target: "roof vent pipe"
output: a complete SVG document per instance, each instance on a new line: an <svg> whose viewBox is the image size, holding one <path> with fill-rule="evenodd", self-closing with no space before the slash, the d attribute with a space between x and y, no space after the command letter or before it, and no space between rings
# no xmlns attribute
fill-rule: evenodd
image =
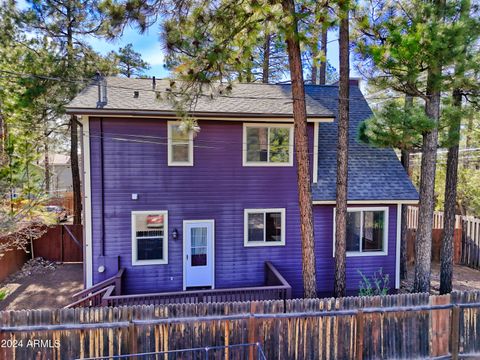
<svg viewBox="0 0 480 360"><path fill-rule="evenodd" d="M95 77L95 81L97 84L98 94L97 107L102 108L100 107L104 107L107 103L107 82L105 78L103 77L99 71L97 71Z"/></svg>
<svg viewBox="0 0 480 360"><path fill-rule="evenodd" d="M152 78L152 89L155 90L156 88L156 79L154 75Z"/></svg>

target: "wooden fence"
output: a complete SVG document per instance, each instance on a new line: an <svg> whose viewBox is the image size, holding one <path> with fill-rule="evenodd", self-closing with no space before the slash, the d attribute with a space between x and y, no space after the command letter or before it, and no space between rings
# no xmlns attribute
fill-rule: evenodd
<svg viewBox="0 0 480 360"><path fill-rule="evenodd" d="M56 193L56 196L51 197L46 204L51 205L55 205L60 206L66 209L68 213L69 214L73 214L74 210L73 192L59 192L61 193Z"/></svg>
<svg viewBox="0 0 480 360"><path fill-rule="evenodd" d="M480 219L472 217L464 217L462 220L462 263L468 266L473 268L480 269Z"/></svg>
<svg viewBox="0 0 480 360"><path fill-rule="evenodd" d="M0 282L4 281L8 276L12 274L21 269L25 262L29 259L31 255L25 251L21 249L16 249L14 250L8 251L3 254L3 256L0 256ZM0 241L8 241L5 239L0 239Z"/></svg>
<svg viewBox="0 0 480 360"><path fill-rule="evenodd" d="M42 257L50 261L67 262L83 262L83 244L82 225L62 225L60 224L49 227L46 233L39 238L33 241L33 253L35 257Z"/></svg>
<svg viewBox="0 0 480 360"><path fill-rule="evenodd" d="M480 219L473 217L456 215L454 243L454 263L458 264L462 264L473 268L480 269ZM441 243L441 239L443 235L443 226L444 216L443 212L434 212L432 240L432 260L439 258ZM409 230L407 248L407 256L409 260L414 258L414 248L413 244L415 240L415 231L418 226L418 207L409 206L408 210L407 223Z"/></svg>
<svg viewBox="0 0 480 360"><path fill-rule="evenodd" d="M457 358L461 356L480 356L480 291L439 296L423 294L394 295L385 297L330 299L309 299L281 301L265 301L233 303L194 304L43 310L0 312L0 343L5 344L0 350L0 359L69 359L91 357L110 357L120 355L251 343L259 343L268 359L304 359L441 358ZM255 359L254 351L237 354L226 350L213 359ZM181 356L182 359L194 359L194 356Z"/></svg>

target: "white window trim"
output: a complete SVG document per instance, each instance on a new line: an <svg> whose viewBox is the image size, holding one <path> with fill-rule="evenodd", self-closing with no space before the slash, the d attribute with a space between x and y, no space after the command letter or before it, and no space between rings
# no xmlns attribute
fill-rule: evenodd
<svg viewBox="0 0 480 360"><path fill-rule="evenodd" d="M347 212L380 211L384 211L385 213L384 236L383 251L373 252L369 252L347 251L346 254L347 257L359 257L382 256L388 256L388 246L389 238L388 240L389 220L389 207L350 207L352 208L347 208ZM336 223L336 209L334 206L333 211L333 252L332 257L335 257L335 245ZM363 215L361 218L361 231L363 231Z"/></svg>
<svg viewBox="0 0 480 360"><path fill-rule="evenodd" d="M294 128L293 124L269 123L243 123L243 141L242 152L243 154L242 159L244 167L289 167L293 166L294 140ZM276 162L255 162L247 161L247 127L255 127L278 128L290 128L289 139L289 161L284 163Z"/></svg>
<svg viewBox="0 0 480 360"><path fill-rule="evenodd" d="M194 154L193 147L194 149L193 136L193 131L189 131L189 138L188 143L189 147L188 151L189 151L189 162L177 161L173 161L172 158L173 154L172 147L173 143L172 132L172 126L181 124L181 121L168 121L167 124L168 132L167 130L168 136L168 147L167 145L168 151L168 166L194 166L194 160L193 158Z"/></svg>
<svg viewBox="0 0 480 360"><path fill-rule="evenodd" d="M258 247L285 246L285 242L286 224L285 220L286 216L285 215L286 211L285 208L267 208L263 209L244 209L244 247ZM265 214L270 212L277 212L281 213L281 220L282 224L281 235L281 241L277 242L257 241L248 241L248 215L251 214L258 213ZM264 228L264 238L266 232Z"/></svg>
<svg viewBox="0 0 480 360"><path fill-rule="evenodd" d="M154 210L150 211L131 211L131 223L132 235L131 233L132 241L132 266L153 265L168 264L168 241L169 237L168 226L168 211L162 210ZM158 214L164 216L164 234L163 249L164 259L152 260L138 260L138 250L136 238L135 219L135 215L147 215L150 214Z"/></svg>

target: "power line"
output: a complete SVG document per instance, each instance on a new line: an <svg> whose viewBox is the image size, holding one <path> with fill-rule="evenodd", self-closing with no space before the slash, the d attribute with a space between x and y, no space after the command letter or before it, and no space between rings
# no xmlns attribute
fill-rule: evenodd
<svg viewBox="0 0 480 360"><path fill-rule="evenodd" d="M32 77L45 80L75 83L82 83L85 85L94 86L94 80L90 79L73 79L53 77L46 75L13 72L0 69L0 72L7 73L16 78L21 78ZM287 100L291 101L298 100L302 100L304 99L285 96L285 97L250 96L227 95L223 94L209 95L211 94L197 94L197 96L216 99L214 98L216 97L238 99L261 100ZM108 83L101 85L107 88L135 91L151 92L156 94L161 93L179 95L183 95L184 93L177 91L152 89L144 88L109 84ZM391 96L387 97L383 96L376 97L354 96L349 96L348 100L385 100L399 98L404 98L404 96L397 95L399 96ZM320 100L307 93L305 100L312 98L315 100ZM337 100L342 99L339 97L329 97L328 100ZM252 85L257 85L262 86L265 84L255 83L249 83ZM156 80L172 80L165 78L159 78ZM305 84L305 86L322 86L320 85L313 85ZM325 85L329 87L334 85ZM278 85L276 84L268 84L271 85ZM433 96L431 95L423 95L426 96ZM246 83L239 83L240 85Z"/></svg>
<svg viewBox="0 0 480 360"><path fill-rule="evenodd" d="M108 136L97 134L91 134L86 131L80 132L85 136L91 139L105 139L109 140L135 143L167 146L172 144L168 144L168 137L159 137L148 135L137 135L117 133L109 133L112 134L116 134L113 136ZM195 139L192 146L195 148L211 149L216 150L226 150L232 148L227 145L235 146L242 146L248 143L241 142L229 141L225 141L205 140ZM218 143L223 146L217 146L195 145L196 141L202 141L204 142L217 144ZM295 146L294 144L286 144L281 146L290 148L288 151ZM143 141L142 137L153 139L159 139L164 141L144 140ZM255 145L267 147L270 143L260 143ZM314 155L316 152L308 152L307 155ZM52 131L55 133L60 133L62 132L56 131Z"/></svg>

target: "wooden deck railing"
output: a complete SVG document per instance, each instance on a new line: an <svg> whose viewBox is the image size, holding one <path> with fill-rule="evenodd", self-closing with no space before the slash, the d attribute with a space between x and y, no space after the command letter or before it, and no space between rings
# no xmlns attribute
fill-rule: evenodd
<svg viewBox="0 0 480 360"><path fill-rule="evenodd" d="M78 302L82 300L87 301L86 299L92 297L97 296L98 293L104 293L107 287L113 286L113 290L112 292L116 295L120 295L122 288L122 279L124 270L123 268L118 271L116 275L96 284L89 288L83 290L72 295L72 298Z"/></svg>
<svg viewBox="0 0 480 360"><path fill-rule="evenodd" d="M265 286L237 288L200 290L156 293L143 294L123 295L117 291L117 284L121 284L121 278L123 274L122 268L117 275L81 292L74 295L78 300L67 306L71 308L78 307L112 306L141 305L175 304L180 303L200 303L223 302L264 300L286 300L291 298L291 287L285 279L270 262L265 262Z"/></svg>

